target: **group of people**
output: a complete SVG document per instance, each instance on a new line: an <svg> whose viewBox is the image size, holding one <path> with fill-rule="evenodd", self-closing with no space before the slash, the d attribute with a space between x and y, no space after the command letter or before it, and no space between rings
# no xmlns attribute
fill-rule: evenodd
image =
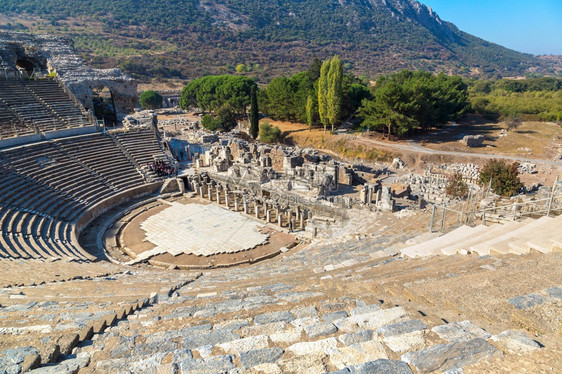
<svg viewBox="0 0 562 374"><path fill-rule="evenodd" d="M154 172L159 176L169 176L176 173L175 167L171 166L168 162L160 160L150 163L147 164L147 168L150 172Z"/></svg>

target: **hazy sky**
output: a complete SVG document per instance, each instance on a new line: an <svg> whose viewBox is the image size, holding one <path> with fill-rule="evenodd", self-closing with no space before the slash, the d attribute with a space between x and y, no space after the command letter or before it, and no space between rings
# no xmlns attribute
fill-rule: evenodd
<svg viewBox="0 0 562 374"><path fill-rule="evenodd" d="M454 23L459 29L484 39L518 51L535 54L553 54L562 55L562 0L417 0L429 6L438 14L441 19Z"/></svg>

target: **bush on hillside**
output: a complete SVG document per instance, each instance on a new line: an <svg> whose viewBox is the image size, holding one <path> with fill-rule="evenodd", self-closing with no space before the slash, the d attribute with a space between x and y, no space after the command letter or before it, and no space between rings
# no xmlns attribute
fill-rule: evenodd
<svg viewBox="0 0 562 374"><path fill-rule="evenodd" d="M148 109L158 109L162 107L162 101L163 99L161 95L157 92L153 90L148 90L143 92L140 96L139 101L142 107Z"/></svg>
<svg viewBox="0 0 562 374"><path fill-rule="evenodd" d="M523 186L523 185L519 178L518 169L519 165L516 161L509 165L503 160L494 159L487 162L480 171L480 182L486 185L491 182L491 188L494 193L503 196L510 197L516 194Z"/></svg>

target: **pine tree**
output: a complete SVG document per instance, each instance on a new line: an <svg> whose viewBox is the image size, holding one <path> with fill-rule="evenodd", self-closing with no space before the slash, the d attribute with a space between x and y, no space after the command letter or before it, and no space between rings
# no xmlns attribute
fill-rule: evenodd
<svg viewBox="0 0 562 374"><path fill-rule="evenodd" d="M259 111L257 97L257 90L255 85L251 87L250 98L250 134L254 140L257 138L259 130Z"/></svg>

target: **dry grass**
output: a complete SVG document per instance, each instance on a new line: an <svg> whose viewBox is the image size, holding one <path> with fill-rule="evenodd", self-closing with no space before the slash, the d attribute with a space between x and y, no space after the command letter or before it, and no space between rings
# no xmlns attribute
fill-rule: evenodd
<svg viewBox="0 0 562 374"><path fill-rule="evenodd" d="M297 145L303 148L313 148L321 150L327 153L351 160L354 159L372 161L391 161L395 155L387 151L371 146L360 144L357 140L350 136L340 135L332 135L328 130L325 134L323 128L317 127L309 131L308 126L303 124L278 121L267 119L266 121L280 128L285 143L293 145Z"/></svg>
<svg viewBox="0 0 562 374"><path fill-rule="evenodd" d="M507 125L503 122L493 123L477 120L473 118L443 133L426 136L420 139L422 144L429 148L438 150L495 154L522 156L543 159L551 159L559 152L559 148L562 144L562 127L552 122L523 122L519 129L507 131L507 136L500 137L500 132L507 129ZM457 141L465 135L474 135L479 134L486 136L482 147L470 148Z"/></svg>

